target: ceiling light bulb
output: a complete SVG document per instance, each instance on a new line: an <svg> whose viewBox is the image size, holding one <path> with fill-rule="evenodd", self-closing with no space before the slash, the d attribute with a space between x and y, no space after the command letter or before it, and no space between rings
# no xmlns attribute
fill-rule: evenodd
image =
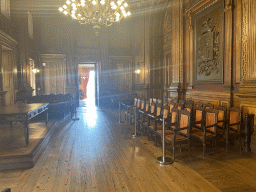
<svg viewBox="0 0 256 192"><path fill-rule="evenodd" d="M127 15L130 16L132 14L129 12L127 12Z"/></svg>
<svg viewBox="0 0 256 192"><path fill-rule="evenodd" d="M124 7L127 7L129 5L126 3L124 3Z"/></svg>
<svg viewBox="0 0 256 192"><path fill-rule="evenodd" d="M65 10L63 13L66 15L69 13Z"/></svg>
<svg viewBox="0 0 256 192"><path fill-rule="evenodd" d="M65 3L68 5L72 4L71 3L69 0Z"/></svg>
<svg viewBox="0 0 256 192"><path fill-rule="evenodd" d="M75 0L72 0L72 2L75 2Z"/></svg>
<svg viewBox="0 0 256 192"><path fill-rule="evenodd" d="M93 2L92 0L92 4L95 5L98 3L94 0Z"/></svg>
<svg viewBox="0 0 256 192"><path fill-rule="evenodd" d="M121 1L117 1L117 4L120 5L121 5Z"/></svg>
<svg viewBox="0 0 256 192"><path fill-rule="evenodd" d="M113 2L111 2L110 5L114 6L116 4Z"/></svg>
<svg viewBox="0 0 256 192"><path fill-rule="evenodd" d="M106 3L104 2L106 1L102 0L99 2L103 5Z"/></svg>
<svg viewBox="0 0 256 192"><path fill-rule="evenodd" d="M124 10L124 7L122 6L119 8L122 10Z"/></svg>
<svg viewBox="0 0 256 192"><path fill-rule="evenodd" d="M67 9L67 5L63 5L63 8L66 9Z"/></svg>
<svg viewBox="0 0 256 192"><path fill-rule="evenodd" d="M62 12L63 10L62 6L61 8L60 6L59 11Z"/></svg>

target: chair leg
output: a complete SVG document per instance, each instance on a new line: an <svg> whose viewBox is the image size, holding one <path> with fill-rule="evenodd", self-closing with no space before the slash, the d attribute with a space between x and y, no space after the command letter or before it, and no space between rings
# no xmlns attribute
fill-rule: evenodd
<svg viewBox="0 0 256 192"><path fill-rule="evenodd" d="M203 145L203 156L205 156L206 148L206 144L204 140Z"/></svg>
<svg viewBox="0 0 256 192"><path fill-rule="evenodd" d="M174 141L172 147L173 145L173 161L175 161L175 147L176 149Z"/></svg>
<svg viewBox="0 0 256 192"><path fill-rule="evenodd" d="M188 143L189 147L189 157L191 157L191 143L189 139Z"/></svg>

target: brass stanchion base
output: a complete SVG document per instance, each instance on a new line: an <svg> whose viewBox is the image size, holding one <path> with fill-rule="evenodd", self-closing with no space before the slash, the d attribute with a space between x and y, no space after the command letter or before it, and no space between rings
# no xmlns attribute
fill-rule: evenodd
<svg viewBox="0 0 256 192"><path fill-rule="evenodd" d="M133 133L130 135L134 138L142 135L139 133Z"/></svg>
<svg viewBox="0 0 256 192"><path fill-rule="evenodd" d="M164 165L168 165L173 163L173 162L172 158L168 157L165 157L165 161L163 163L163 157L161 156L162 157L157 157L157 161L161 164Z"/></svg>

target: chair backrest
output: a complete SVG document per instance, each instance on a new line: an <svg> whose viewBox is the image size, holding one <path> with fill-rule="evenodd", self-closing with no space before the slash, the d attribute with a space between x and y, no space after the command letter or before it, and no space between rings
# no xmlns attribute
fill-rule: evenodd
<svg viewBox="0 0 256 192"><path fill-rule="evenodd" d="M214 105L210 103L208 103L204 105L205 109L214 109Z"/></svg>
<svg viewBox="0 0 256 192"><path fill-rule="evenodd" d="M205 125L207 126L207 130L212 132L212 133L216 134L216 129L218 118L218 111L214 109L206 109L205 112L205 120L206 118Z"/></svg>
<svg viewBox="0 0 256 192"><path fill-rule="evenodd" d="M227 111L226 107L225 107L221 105L217 107L218 113L218 127L221 127L223 130L225 127L224 128L225 124L227 116Z"/></svg>
<svg viewBox="0 0 256 192"><path fill-rule="evenodd" d="M137 98L134 98L134 107L138 106L137 105Z"/></svg>
<svg viewBox="0 0 256 192"><path fill-rule="evenodd" d="M145 112L149 112L150 106L149 101L146 101L145 104Z"/></svg>
<svg viewBox="0 0 256 192"><path fill-rule="evenodd" d="M241 118L241 111L240 109L236 107L233 107L229 109L229 127L237 131L238 132L240 132Z"/></svg>
<svg viewBox="0 0 256 192"><path fill-rule="evenodd" d="M156 112L156 116L160 116L161 115L162 105L160 104L155 105L157 106Z"/></svg>
<svg viewBox="0 0 256 192"><path fill-rule="evenodd" d="M150 97L149 102L150 107L153 102L153 98L151 98Z"/></svg>
<svg viewBox="0 0 256 192"><path fill-rule="evenodd" d="M173 123L178 122L179 118L178 116L179 114L179 110L177 108L173 108L170 115L171 117L171 123Z"/></svg>
<svg viewBox="0 0 256 192"><path fill-rule="evenodd" d="M141 103L140 109L143 110L144 110L145 106L145 101L143 100L140 101Z"/></svg>
<svg viewBox="0 0 256 192"><path fill-rule="evenodd" d="M195 107L195 121L202 121L204 117L204 108L200 107ZM199 124L195 124L200 127L202 126L200 122Z"/></svg>
<svg viewBox="0 0 256 192"><path fill-rule="evenodd" d="M186 128L188 129L180 130L180 133L184 135L189 136L190 132L190 128L191 122L190 124L191 118L191 113L185 109L184 110L180 110L179 113L179 128Z"/></svg>
<svg viewBox="0 0 256 192"><path fill-rule="evenodd" d="M170 101L169 104L169 110L171 114L172 109L176 107L176 103L172 101Z"/></svg>
<svg viewBox="0 0 256 192"><path fill-rule="evenodd" d="M163 118L166 119L169 117L169 107L167 106L163 106Z"/></svg>
<svg viewBox="0 0 256 192"><path fill-rule="evenodd" d="M151 104L150 113L153 114L154 114L156 110L156 104L154 102Z"/></svg>
<svg viewBox="0 0 256 192"><path fill-rule="evenodd" d="M138 97L136 107L139 108L140 108L140 101L141 101Z"/></svg>

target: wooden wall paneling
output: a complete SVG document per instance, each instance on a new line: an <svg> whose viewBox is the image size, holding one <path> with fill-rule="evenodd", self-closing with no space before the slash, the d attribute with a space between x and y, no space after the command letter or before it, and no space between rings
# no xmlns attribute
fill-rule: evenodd
<svg viewBox="0 0 256 192"><path fill-rule="evenodd" d="M231 71L233 67L233 26L233 0L227 0L225 6L225 49L224 54L225 52L224 59L224 69L225 67L224 73L225 79L224 86L226 89L230 89L232 84L232 75L233 71Z"/></svg>
<svg viewBox="0 0 256 192"><path fill-rule="evenodd" d="M242 0L242 54L241 52L242 58L242 83L241 87L243 91L248 91L256 87L256 77L255 73L256 67L255 61L256 47L255 49L256 43L255 26L256 22L256 18L255 14L256 8L256 2L251 0Z"/></svg>
<svg viewBox="0 0 256 192"><path fill-rule="evenodd" d="M242 0L236 0L235 7L235 47L234 45L235 51L235 83L240 83L241 79L241 61L242 39Z"/></svg>

